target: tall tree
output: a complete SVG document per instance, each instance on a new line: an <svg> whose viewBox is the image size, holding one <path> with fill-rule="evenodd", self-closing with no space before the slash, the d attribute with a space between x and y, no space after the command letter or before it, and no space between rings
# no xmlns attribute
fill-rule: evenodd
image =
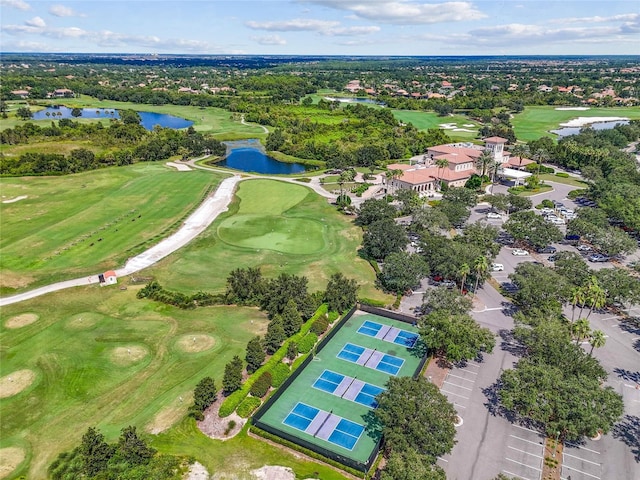
<svg viewBox="0 0 640 480"><path fill-rule="evenodd" d="M488 273L489 267L486 256L479 256L474 260L474 264L473 266L476 278L475 281L474 294L478 295L477 294L478 286L481 279Z"/></svg>
<svg viewBox="0 0 640 480"><path fill-rule="evenodd" d="M285 306L281 315L282 321L282 325L286 336L289 337L293 335L299 331L302 325L302 318L299 312L298 313L296 302L292 299L290 299Z"/></svg>
<svg viewBox="0 0 640 480"><path fill-rule="evenodd" d="M129 426L122 429L116 448L116 456L130 465L143 465L148 464L157 451L153 447L148 446L144 439L140 438L137 433L135 426Z"/></svg>
<svg viewBox="0 0 640 480"><path fill-rule="evenodd" d="M397 294L403 294L408 290L420 284L420 280L428 275L429 271L429 267L425 261L420 255L408 253L404 251L400 251L389 254L386 258L382 273L380 275L380 280L386 289Z"/></svg>
<svg viewBox="0 0 640 480"><path fill-rule="evenodd" d="M194 392L194 408L201 412L205 410L217 400L217 392L214 380L208 376L202 378L195 387Z"/></svg>
<svg viewBox="0 0 640 480"><path fill-rule="evenodd" d="M329 311L336 311L341 314L356 304L357 296L357 291L359 287L356 280L347 278L339 271L331 276L327 285L324 301L327 302Z"/></svg>
<svg viewBox="0 0 640 480"><path fill-rule="evenodd" d="M509 219L504 223L503 228L515 239L521 241L526 241L536 248L542 248L554 242L560 241L563 237L561 231L554 225L546 221L539 215L532 211L520 211L511 215Z"/></svg>
<svg viewBox="0 0 640 480"><path fill-rule="evenodd" d="M437 313L454 316L466 314L472 309L472 300L467 296L463 295L456 289L450 289L443 287L431 288L425 290L423 297L423 310L427 313Z"/></svg>
<svg viewBox="0 0 640 480"><path fill-rule="evenodd" d="M441 190L443 181L442 180L442 173L443 169L448 168L449 164L448 160L444 158L438 158L434 163L434 164L437 168L437 175L438 175L436 188L437 190Z"/></svg>
<svg viewBox="0 0 640 480"><path fill-rule="evenodd" d="M242 384L242 379L243 363L239 356L235 355L225 366L225 368L222 383L223 390L226 395L228 395L240 388Z"/></svg>
<svg viewBox="0 0 640 480"><path fill-rule="evenodd" d="M486 176L490 169L494 161L493 156L490 152L485 150L476 160L474 165L480 176L482 177Z"/></svg>
<svg viewBox="0 0 640 480"><path fill-rule="evenodd" d="M589 344L590 342L591 348L589 354L591 356L595 348L600 348L604 346L606 342L606 337L603 331L599 330L594 330L591 335L589 339Z"/></svg>
<svg viewBox="0 0 640 480"><path fill-rule="evenodd" d="M263 346L262 341L260 336L254 336L248 343L246 349L245 361L247 362L247 372L250 374L254 372L265 362L266 356Z"/></svg>
<svg viewBox="0 0 640 480"><path fill-rule="evenodd" d="M373 412L376 418L381 422L385 447L388 452L405 452L411 449L426 457L430 463L435 463L436 458L451 451L454 445L456 411L444 395L440 393L437 387L420 375L417 379L406 377L391 378L387 384L387 389L377 397L379 406Z"/></svg>
<svg viewBox="0 0 640 480"><path fill-rule="evenodd" d="M284 329L282 319L280 315L276 315L269 324L264 339L264 348L268 354L273 354L278 350L286 338L287 338Z"/></svg>
<svg viewBox="0 0 640 480"><path fill-rule="evenodd" d="M446 480L446 474L442 468L432 463L429 457L421 455L414 450L410 448L402 451L394 451L390 454L385 466L380 475L380 480Z"/></svg>
<svg viewBox="0 0 640 480"><path fill-rule="evenodd" d="M463 263L460 267L459 274L461 277L460 292L462 293L463 291L467 276L471 271L470 267L467 263Z"/></svg>
<svg viewBox="0 0 640 480"><path fill-rule="evenodd" d="M105 440L103 434L93 427L89 427L87 431L83 436L79 449L84 472L87 476L91 477L95 476L107 468L108 461L114 455L114 450Z"/></svg>
<svg viewBox="0 0 640 480"><path fill-rule="evenodd" d="M367 226L376 221L386 218L395 218L398 212L396 208L384 199L377 199L371 198L366 200L360 205L355 223L361 226Z"/></svg>
<svg viewBox="0 0 640 480"><path fill-rule="evenodd" d="M591 328L589 323L587 319L579 319L574 323L572 323L571 327L571 331L577 346L584 340L590 337L591 333Z"/></svg>
<svg viewBox="0 0 640 480"><path fill-rule="evenodd" d="M403 227L397 224L391 219L386 218L373 222L363 236L363 249L366 254L372 258L377 259L383 259L391 253L400 251L404 249L408 242L407 235Z"/></svg>
<svg viewBox="0 0 640 480"><path fill-rule="evenodd" d="M529 148L526 144L515 144L511 149L511 153L514 157L518 158L520 168L522 165L522 161L524 157L530 153Z"/></svg>

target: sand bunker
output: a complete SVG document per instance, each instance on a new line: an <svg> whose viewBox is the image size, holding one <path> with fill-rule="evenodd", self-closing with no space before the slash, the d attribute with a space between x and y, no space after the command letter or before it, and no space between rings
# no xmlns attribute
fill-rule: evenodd
<svg viewBox="0 0 640 480"><path fill-rule="evenodd" d="M15 329L20 328L26 326L35 322L39 319L39 315L32 313L27 313L19 315L9 318L5 323L5 328Z"/></svg>
<svg viewBox="0 0 640 480"><path fill-rule="evenodd" d="M22 462L25 457L25 453L23 449L16 447L9 447L0 449L0 479L8 477Z"/></svg>
<svg viewBox="0 0 640 480"><path fill-rule="evenodd" d="M188 472L184 480L207 480L210 478L209 474L207 470L203 465L198 462L194 462L190 467Z"/></svg>
<svg viewBox="0 0 640 480"><path fill-rule="evenodd" d="M148 351L145 347L137 345L132 345L128 346L116 347L111 351L110 358L113 363L120 366L127 366L138 362L148 355Z"/></svg>
<svg viewBox="0 0 640 480"><path fill-rule="evenodd" d="M555 110L562 111L585 111L590 109L590 107L556 107Z"/></svg>
<svg viewBox="0 0 640 480"><path fill-rule="evenodd" d="M606 122L623 121L627 121L630 119L626 117L579 117L566 122L559 125L565 127L582 127L589 124L594 123Z"/></svg>
<svg viewBox="0 0 640 480"><path fill-rule="evenodd" d="M295 480L295 475L291 468L287 467L279 466L264 466L259 469L253 470L252 469L251 473L256 479L261 480Z"/></svg>
<svg viewBox="0 0 640 480"><path fill-rule="evenodd" d="M180 164L172 162L167 162L166 164L167 166L175 168L179 171L190 171L193 169L187 165L183 164Z"/></svg>
<svg viewBox="0 0 640 480"><path fill-rule="evenodd" d="M472 130L467 129L463 128L454 128L453 131L460 132L467 132L474 133L474 131Z"/></svg>
<svg viewBox="0 0 640 480"><path fill-rule="evenodd" d="M31 385L37 376L32 370L25 369L13 372L5 376L0 378L0 398L5 398L10 397L19 393Z"/></svg>
<svg viewBox="0 0 640 480"><path fill-rule="evenodd" d="M188 353L195 353L205 351L211 349L215 344L215 339L209 335L203 334L189 334L181 337L177 342L178 349Z"/></svg>
<svg viewBox="0 0 640 480"><path fill-rule="evenodd" d="M6 204L18 202L19 201L28 198L28 196L26 195L20 195L22 196L18 196L11 199L5 200L2 201L2 203Z"/></svg>
<svg viewBox="0 0 640 480"><path fill-rule="evenodd" d="M442 129L452 129L457 128L457 124L453 123L442 123L444 124L439 124L439 127Z"/></svg>

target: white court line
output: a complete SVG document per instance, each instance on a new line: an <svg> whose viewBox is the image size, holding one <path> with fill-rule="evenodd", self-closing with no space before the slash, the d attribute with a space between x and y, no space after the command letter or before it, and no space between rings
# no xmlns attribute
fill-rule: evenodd
<svg viewBox="0 0 640 480"><path fill-rule="evenodd" d="M506 447L520 452L525 454L533 456L540 459L542 459L545 457L535 454L536 453L532 453L510 446L508 446Z"/></svg>
<svg viewBox="0 0 640 480"><path fill-rule="evenodd" d="M451 374L450 372L448 375L449 376L461 379L465 381L474 383L475 382L475 378L474 380L467 379L463 377Z"/></svg>
<svg viewBox="0 0 640 480"><path fill-rule="evenodd" d="M563 463L562 467L574 471L596 479L600 480L600 477L582 471L575 468L570 467L564 464Z"/></svg>
<svg viewBox="0 0 640 480"><path fill-rule="evenodd" d="M457 396L461 397L467 400L469 400L469 397L466 397L462 395L452 392L451 392L447 390L442 389L439 391L443 392Z"/></svg>
<svg viewBox="0 0 640 480"><path fill-rule="evenodd" d="M455 387L464 389L470 391L472 391L472 388L466 387L459 385L456 384L445 380L445 381L442 382L445 383L455 386Z"/></svg>
<svg viewBox="0 0 640 480"><path fill-rule="evenodd" d="M505 459L513 462L526 467L537 471L542 472L542 470L536 467L531 466L520 462L509 458L507 457L505 457Z"/></svg>
<svg viewBox="0 0 640 480"><path fill-rule="evenodd" d="M523 480L533 480L528 478L520 475L515 474L509 471L503 469L502 472L503 472L509 475L519 478ZM567 479L562 479L565 480Z"/></svg>
<svg viewBox="0 0 640 480"><path fill-rule="evenodd" d="M602 465L603 464L591 461L569 454L563 452L563 456L566 456L574 458L584 462L588 463L601 467Z"/></svg>
<svg viewBox="0 0 640 480"><path fill-rule="evenodd" d="M529 443L543 447L543 444L539 442L536 442L521 438L514 435L509 435L509 436L525 442Z"/></svg>
<svg viewBox="0 0 640 480"><path fill-rule="evenodd" d="M571 447L580 449L584 450L600 455L600 452L595 451L575 444L570 443L566 443L565 445Z"/></svg>
<svg viewBox="0 0 640 480"><path fill-rule="evenodd" d="M514 427L522 429L530 432L535 433L539 435L539 432L531 429L514 424L513 425Z"/></svg>

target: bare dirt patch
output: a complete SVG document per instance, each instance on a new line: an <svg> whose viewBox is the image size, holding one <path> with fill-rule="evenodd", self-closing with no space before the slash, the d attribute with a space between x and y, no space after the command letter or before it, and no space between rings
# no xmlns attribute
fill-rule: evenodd
<svg viewBox="0 0 640 480"><path fill-rule="evenodd" d="M25 453L23 449L16 447L8 447L0 449L0 479L3 479L7 477L18 467L25 457Z"/></svg>
<svg viewBox="0 0 640 480"><path fill-rule="evenodd" d="M223 401L221 397L208 408L204 413L204 420L197 422L198 427L203 433L211 438L222 440L226 440L231 438L241 431L247 420L239 416L235 412L228 416L223 418L219 418L219 409ZM230 422L235 422L234 428L230 428Z"/></svg>
<svg viewBox="0 0 640 480"><path fill-rule="evenodd" d="M194 462L191 466L184 480L207 480L210 478L209 473L203 465L198 462Z"/></svg>
<svg viewBox="0 0 640 480"><path fill-rule="evenodd" d="M19 370L0 378L0 398L6 398L17 394L31 385L36 378L36 374L32 370L26 369Z"/></svg>
<svg viewBox="0 0 640 480"><path fill-rule="evenodd" d="M19 274L9 271L5 269L0 277L0 287L11 288L15 289L25 287L32 283L34 280L34 278L27 275Z"/></svg>
<svg viewBox="0 0 640 480"><path fill-rule="evenodd" d="M280 466L264 466L262 467L251 471L252 475L259 480L295 480L295 475L292 469L288 467Z"/></svg>
<svg viewBox="0 0 640 480"><path fill-rule="evenodd" d="M147 356L148 352L147 348L137 345L131 345L129 346L123 346L114 348L110 354L110 360L115 364L119 366L127 366L138 362Z"/></svg>
<svg viewBox="0 0 640 480"><path fill-rule="evenodd" d="M155 435L163 432L167 430L180 420L187 412L188 408L193 402L193 394L191 391L189 394L185 394L176 398L168 405L157 413L151 421L146 427L146 431Z"/></svg>
<svg viewBox="0 0 640 480"><path fill-rule="evenodd" d="M211 349L215 344L215 340L212 336L204 334L189 334L181 337L177 342L178 349L188 353L196 353L205 351Z"/></svg>
<svg viewBox="0 0 640 480"><path fill-rule="evenodd" d="M25 313L9 318L5 323L5 328L15 329L23 327L31 324L35 322L39 319L39 315L32 313Z"/></svg>

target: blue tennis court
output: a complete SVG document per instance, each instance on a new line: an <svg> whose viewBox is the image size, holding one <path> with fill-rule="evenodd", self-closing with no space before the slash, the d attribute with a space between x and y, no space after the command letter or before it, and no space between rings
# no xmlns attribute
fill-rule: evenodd
<svg viewBox="0 0 640 480"><path fill-rule="evenodd" d="M348 450L352 450L364 431L364 426L333 414L299 402L295 406L283 421L284 424L306 433L320 439L325 440Z"/></svg>
<svg viewBox="0 0 640 480"><path fill-rule="evenodd" d="M418 334L390 326L367 320L366 319L357 331L358 333L386 341L392 343L405 346L409 348L413 347L419 338Z"/></svg>
<svg viewBox="0 0 640 480"><path fill-rule="evenodd" d="M362 381L355 378L333 372L325 369L314 383L313 387L341 398L359 403L370 408L377 408L376 396L384 391L385 389Z"/></svg>
<svg viewBox="0 0 640 480"><path fill-rule="evenodd" d="M337 355L338 358L386 373L396 376L404 364L404 359L390 355L374 350L349 343L347 343Z"/></svg>

